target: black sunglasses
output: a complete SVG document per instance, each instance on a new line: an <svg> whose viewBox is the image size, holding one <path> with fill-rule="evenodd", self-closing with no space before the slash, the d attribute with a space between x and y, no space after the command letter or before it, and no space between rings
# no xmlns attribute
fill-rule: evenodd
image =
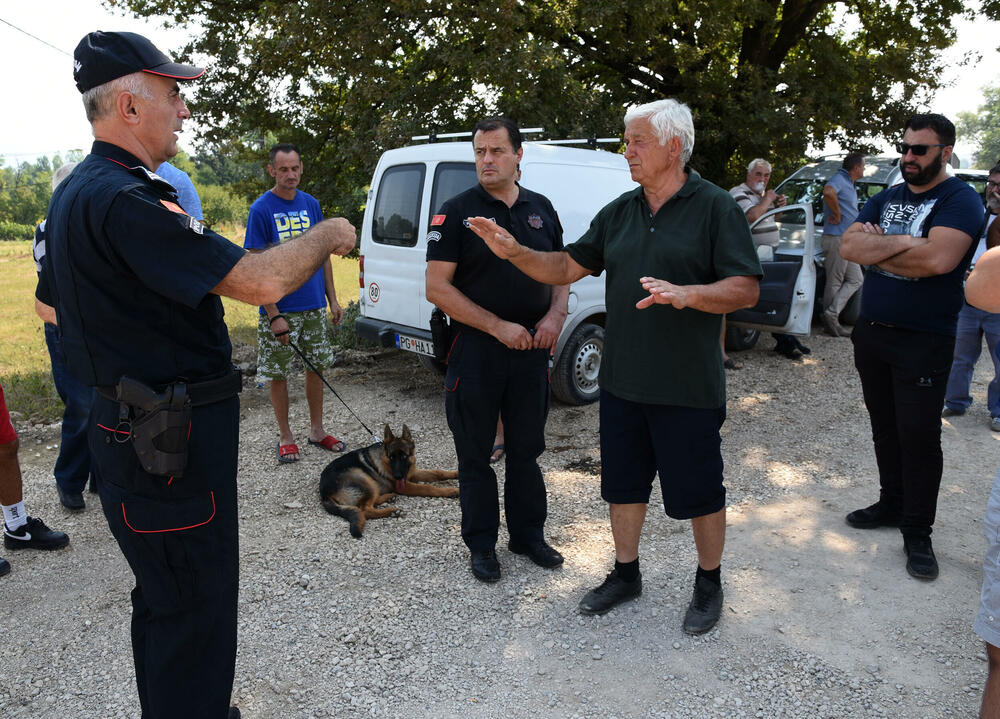
<svg viewBox="0 0 1000 719"><path fill-rule="evenodd" d="M904 155L911 151L914 156L922 156L926 154L931 147L940 147L938 148L949 146L944 144L911 144L900 142L895 144L896 151L901 155Z"/></svg>

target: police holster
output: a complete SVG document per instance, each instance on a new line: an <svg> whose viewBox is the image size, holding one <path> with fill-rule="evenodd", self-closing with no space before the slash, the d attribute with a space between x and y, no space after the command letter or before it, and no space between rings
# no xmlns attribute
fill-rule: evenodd
<svg viewBox="0 0 1000 719"><path fill-rule="evenodd" d="M139 381L123 376L114 389L116 400L122 403L124 410L127 405L132 414L131 435L133 447L143 468L147 473L160 476L181 477L187 464L192 405L186 384L178 382L168 385L164 391L159 393Z"/></svg>
<svg viewBox="0 0 1000 719"><path fill-rule="evenodd" d="M434 307L430 317L430 326L435 359L441 362L446 360L450 347L452 336L452 329L449 323L449 318L441 309Z"/></svg>

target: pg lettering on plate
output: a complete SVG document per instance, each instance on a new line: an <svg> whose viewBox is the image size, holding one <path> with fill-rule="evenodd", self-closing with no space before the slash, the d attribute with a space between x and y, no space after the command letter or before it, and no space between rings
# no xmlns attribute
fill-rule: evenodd
<svg viewBox="0 0 1000 719"><path fill-rule="evenodd" d="M279 243L297 236L308 229L311 225L311 221L308 214L308 210L293 211L274 213L273 217Z"/></svg>

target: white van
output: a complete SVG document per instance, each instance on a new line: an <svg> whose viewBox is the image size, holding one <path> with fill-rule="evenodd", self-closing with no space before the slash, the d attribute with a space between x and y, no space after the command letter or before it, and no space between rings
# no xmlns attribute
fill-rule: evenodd
<svg viewBox="0 0 1000 719"><path fill-rule="evenodd" d="M410 146L385 152L376 166L361 227L360 315L356 323L358 335L385 347L393 346L416 353L424 364L436 366L429 319L434 306L425 299L426 236L431 218L445 201L477 183L472 142L443 142ZM520 184L547 197L553 204L564 230L564 244L574 242L585 232L598 209L635 186L623 156L605 151L576 148L540 142L524 142ZM569 297L568 315L555 351L551 382L554 395L568 404L583 404L599 398L598 378L605 324L604 279L588 276L572 285Z"/></svg>
<svg viewBox="0 0 1000 719"><path fill-rule="evenodd" d="M477 183L471 142L443 142L410 146L385 152L376 166L361 227L360 314L355 324L359 336L384 347L395 347L415 353L424 365L443 371L443 367L435 358L430 322L434 306L425 299L426 237L431 219L445 201ZM524 142L521 184L548 197L560 217L566 244L576 241L586 230L597 211L617 196L636 187L622 154L575 148L544 142ZM729 315L730 335L752 334L755 342L759 330L809 335L816 283L812 208L808 205L795 205L766 213L758 222L782 212L776 219L784 237L803 248L798 256L765 263L759 305ZM588 276L571 285L568 315L556 347L550 385L557 398L569 404L593 403L599 396L598 376L605 335L604 278Z"/></svg>

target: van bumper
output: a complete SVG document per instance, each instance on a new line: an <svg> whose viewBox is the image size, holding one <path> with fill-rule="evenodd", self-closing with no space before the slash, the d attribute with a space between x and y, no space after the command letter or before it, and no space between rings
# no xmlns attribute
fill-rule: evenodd
<svg viewBox="0 0 1000 719"><path fill-rule="evenodd" d="M355 326L358 336L365 340L372 342L382 347L396 347L396 335L401 334L422 339L431 342L432 338L430 330L421 329L363 317L358 317L355 321Z"/></svg>

